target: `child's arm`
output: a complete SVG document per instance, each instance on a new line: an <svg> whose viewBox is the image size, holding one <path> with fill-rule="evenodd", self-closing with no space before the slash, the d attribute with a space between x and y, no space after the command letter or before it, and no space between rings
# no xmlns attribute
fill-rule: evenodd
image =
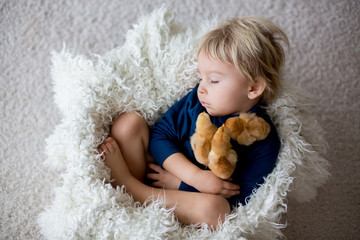
<svg viewBox="0 0 360 240"><path fill-rule="evenodd" d="M190 161L183 153L187 151L192 152L190 144L190 128L194 128L198 113L204 110L202 109L197 110L197 106L202 108L200 103L198 103L196 88L188 94L169 109L164 115L162 119L153 126L149 146L149 152L161 167L188 185L192 186L202 193L207 193L218 194L224 196L231 196L237 194L239 187L236 185L226 181L224 181L217 177L210 171L202 170Z"/></svg>
<svg viewBox="0 0 360 240"><path fill-rule="evenodd" d="M175 153L170 156L163 162L163 166L167 171L180 179L187 184L193 186L198 190L203 193L208 193L222 196L226 198L239 194L239 186L230 182L222 180L216 176L210 171L206 170L202 170L192 163L181 153Z"/></svg>

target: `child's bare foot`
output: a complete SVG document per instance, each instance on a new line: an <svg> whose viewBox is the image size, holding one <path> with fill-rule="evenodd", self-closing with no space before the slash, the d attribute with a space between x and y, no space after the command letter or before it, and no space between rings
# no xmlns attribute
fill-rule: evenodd
<svg viewBox="0 0 360 240"><path fill-rule="evenodd" d="M132 177L128 168L125 161L124 160L119 147L118 143L111 137L110 137L105 140L105 141L98 149L99 153L103 153L104 151L105 158L105 162L104 160L105 165L111 169L111 178L115 180L114 181L113 184L121 186L125 184L128 179Z"/></svg>

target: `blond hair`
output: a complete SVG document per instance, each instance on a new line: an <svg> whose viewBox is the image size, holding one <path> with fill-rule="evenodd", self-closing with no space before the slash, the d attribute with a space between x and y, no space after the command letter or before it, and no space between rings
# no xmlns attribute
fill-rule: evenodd
<svg viewBox="0 0 360 240"><path fill-rule="evenodd" d="M266 104L272 101L276 96L281 88L280 69L284 62L285 58L285 53L280 41L285 43L289 50L289 42L287 37L283 31L277 26L269 21L258 17L247 17L242 19L235 18L227 21L220 26L204 35L200 41L197 53L199 55L201 51L213 59L234 65L245 77L249 82L255 82L257 77L263 77L266 81L266 85L262 97L262 103Z"/></svg>

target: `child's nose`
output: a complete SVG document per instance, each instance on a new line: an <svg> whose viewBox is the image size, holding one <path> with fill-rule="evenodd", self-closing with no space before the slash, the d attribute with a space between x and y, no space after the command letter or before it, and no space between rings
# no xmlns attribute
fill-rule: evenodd
<svg viewBox="0 0 360 240"><path fill-rule="evenodd" d="M208 91L206 91L206 86L205 88L203 81L201 81L199 87L199 93L204 94Z"/></svg>

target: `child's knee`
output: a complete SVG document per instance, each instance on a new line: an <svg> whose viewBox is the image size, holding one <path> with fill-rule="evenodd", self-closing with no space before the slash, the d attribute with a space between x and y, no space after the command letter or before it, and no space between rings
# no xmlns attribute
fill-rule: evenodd
<svg viewBox="0 0 360 240"><path fill-rule="evenodd" d="M124 113L122 114L114 120L111 130L111 134L117 141L121 142L128 141L135 138L141 137L144 133L144 132L148 131L148 127L146 122L143 117L138 114L134 112L130 112L132 113Z"/></svg>
<svg viewBox="0 0 360 240"><path fill-rule="evenodd" d="M203 211L205 221L207 224L216 228L219 222L219 218L220 219L222 223L225 219L225 216L229 214L230 214L230 206L228 202L225 198L216 195L212 195L207 198L207 199L202 205L202 213Z"/></svg>

